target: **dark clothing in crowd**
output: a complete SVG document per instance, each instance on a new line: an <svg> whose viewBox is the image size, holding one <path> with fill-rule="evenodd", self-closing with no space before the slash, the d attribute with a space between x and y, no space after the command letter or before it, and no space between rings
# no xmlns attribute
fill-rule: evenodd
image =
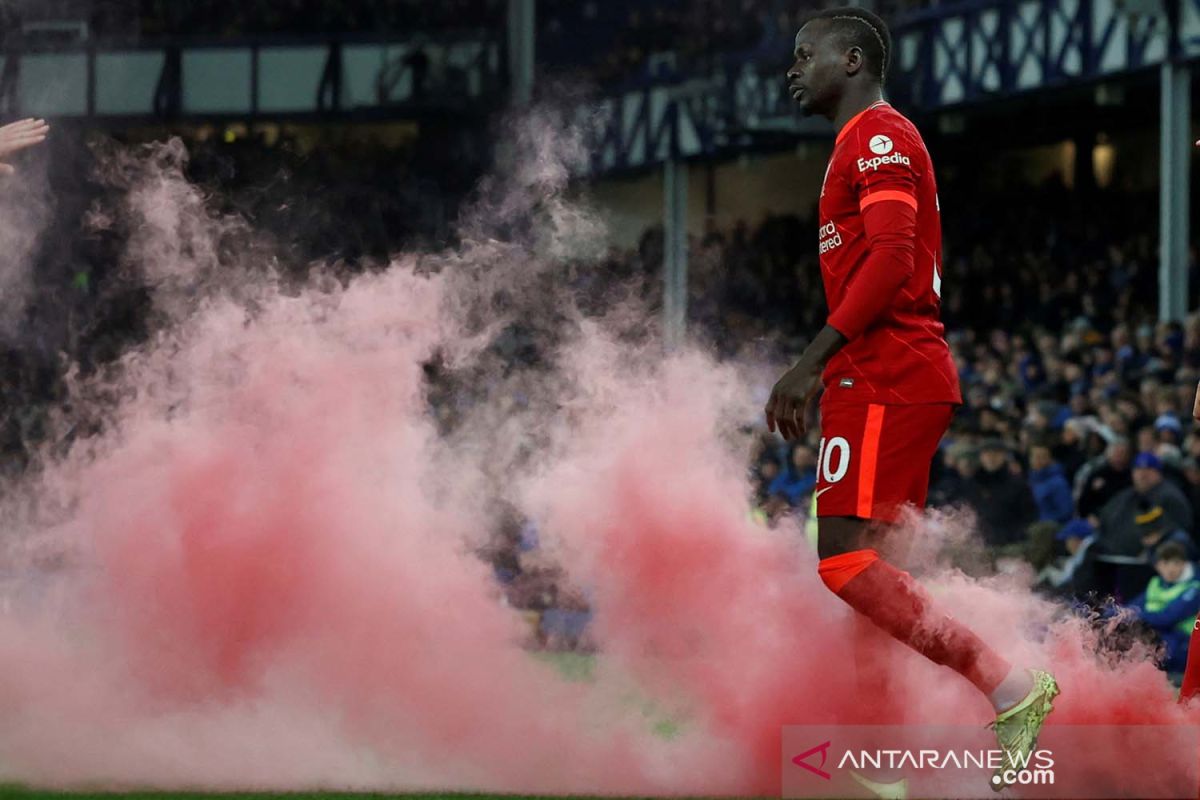
<svg viewBox="0 0 1200 800"><path fill-rule="evenodd" d="M1130 468L1119 470L1114 468L1105 457L1101 457L1083 467L1077 478L1080 488L1077 504L1077 515L1085 518L1097 513L1113 498L1132 485L1132 472Z"/></svg>
<svg viewBox="0 0 1200 800"><path fill-rule="evenodd" d="M1109 555L1137 556L1144 550L1137 518L1151 508L1160 507L1174 526L1190 531L1193 525L1193 513L1187 499L1174 484L1166 480L1145 493L1139 493L1132 487L1121 492L1106 505L1099 514L1100 524L1098 542Z"/></svg>
<svg viewBox="0 0 1200 800"><path fill-rule="evenodd" d="M1062 467L1058 464L1052 464L1047 467L1030 473L1030 484L1038 510L1038 520L1064 524L1074 516L1074 504L1070 487Z"/></svg>
<svg viewBox="0 0 1200 800"><path fill-rule="evenodd" d="M1021 477L1013 474L1006 466L993 472L981 468L967 485L965 500L976 512L985 541L992 547L1013 544L1024 540L1027 526L1037 518L1037 509L1029 487Z"/></svg>

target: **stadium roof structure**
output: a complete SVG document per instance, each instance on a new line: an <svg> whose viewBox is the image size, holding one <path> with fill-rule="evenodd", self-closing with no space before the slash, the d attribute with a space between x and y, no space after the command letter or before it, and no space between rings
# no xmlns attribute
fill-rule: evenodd
<svg viewBox="0 0 1200 800"><path fill-rule="evenodd" d="M67 45L0 52L0 113L57 118L79 117L121 122L233 119L247 121L262 118L398 117L433 110L486 111L504 94L505 72L502 57L502 36L490 30L438 34L318 37L268 37L233 40L173 39L135 43L87 41ZM415 75L423 68L425 86Z"/></svg>
<svg viewBox="0 0 1200 800"><path fill-rule="evenodd" d="M1193 60L1200 57L1200 0L974 0L914 13L898 30L895 38L898 58L894 84L907 106L929 109L983 101L1014 94L1112 78L1168 62Z"/></svg>
<svg viewBox="0 0 1200 800"><path fill-rule="evenodd" d="M1106 81L1115 81L1171 63L1182 64L1200 58L1200 0L971 0L918 11L895 26L896 57L889 81L889 98L908 112L928 112L969 107ZM601 130L592 170L602 172L651 167L666 160L717 155L724 149L742 149L766 138L828 136L828 125L799 118L783 87L786 63L768 63L747 59L723 66L705 79L648 86L603 100L580 114Z"/></svg>

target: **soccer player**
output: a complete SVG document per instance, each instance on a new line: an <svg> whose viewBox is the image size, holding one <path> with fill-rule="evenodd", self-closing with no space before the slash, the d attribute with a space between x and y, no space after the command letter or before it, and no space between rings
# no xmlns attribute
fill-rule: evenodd
<svg viewBox="0 0 1200 800"><path fill-rule="evenodd" d="M4 162L8 157L20 151L43 142L49 133L49 126L44 120L36 119L26 119L0 127L0 175L12 175L15 171L13 165Z"/></svg>
<svg viewBox="0 0 1200 800"><path fill-rule="evenodd" d="M881 97L891 50L890 32L875 14L856 8L837 8L820 12L801 28L795 39L794 63L787 74L789 91L806 115L827 116L838 131L819 200L819 259L830 313L827 323L773 390L765 410L768 427L792 442L804 434L806 414L823 380L817 497L819 573L827 587L874 625L934 661L958 672L983 692L998 713L993 726L1008 765L1026 763L1059 689L1054 678L1044 670L1015 668L962 624L938 611L915 579L886 561L888 533L904 505L925 506L931 463L961 396L956 369L940 324L941 260L940 209L931 159L916 128ZM991 781L995 790L1008 785L1000 769Z"/></svg>

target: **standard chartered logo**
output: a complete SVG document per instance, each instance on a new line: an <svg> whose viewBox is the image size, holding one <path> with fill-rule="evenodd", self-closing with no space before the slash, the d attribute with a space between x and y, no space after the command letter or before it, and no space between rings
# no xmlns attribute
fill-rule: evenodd
<svg viewBox="0 0 1200 800"><path fill-rule="evenodd" d="M842 245L843 241L837 228L834 222L830 221L821 227L819 234L819 251L822 255L833 249Z"/></svg>

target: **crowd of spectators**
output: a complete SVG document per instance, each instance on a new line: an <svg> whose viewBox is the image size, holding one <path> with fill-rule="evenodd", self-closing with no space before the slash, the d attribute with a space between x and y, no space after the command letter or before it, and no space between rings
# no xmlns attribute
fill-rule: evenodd
<svg viewBox="0 0 1200 800"><path fill-rule="evenodd" d="M400 146L369 134L346 139L336 131L308 135L303 143L285 129L270 145L259 132L233 137L216 135L188 140L187 178L200 187L214 211L244 217L279 268L301 277L315 259L327 260L348 275L386 262L390 254L408 248L434 248L448 244L458 205L470 190L486 155L464 131ZM34 460L46 437L53 412L66 400L68 367L88 376L149 335L152 305L149 292L121 266L123 243L120 227L88 232L83 222L94 209L104 210L115 195L84 138L64 124L47 143L49 182L57 211L26 268L32 280L19 324L7 327L0 339L0 478L21 474ZM221 241L221 248L230 261L249 268L252 241ZM72 438L93 432L94 425L86 424L55 434Z"/></svg>

